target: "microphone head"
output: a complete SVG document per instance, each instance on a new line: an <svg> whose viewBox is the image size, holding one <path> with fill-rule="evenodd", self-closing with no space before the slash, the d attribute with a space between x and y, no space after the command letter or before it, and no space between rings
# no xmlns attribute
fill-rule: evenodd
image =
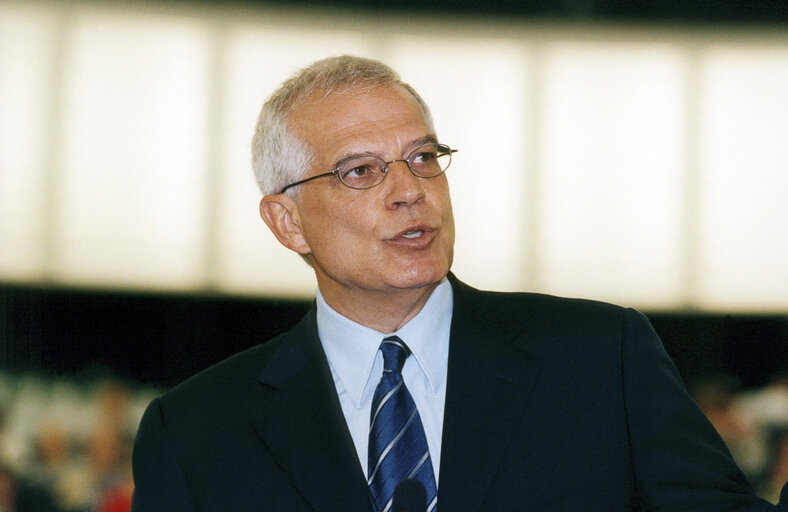
<svg viewBox="0 0 788 512"><path fill-rule="evenodd" d="M399 483L395 489L393 497L392 512L425 512L427 496L425 486L420 482L413 479L405 479Z"/></svg>

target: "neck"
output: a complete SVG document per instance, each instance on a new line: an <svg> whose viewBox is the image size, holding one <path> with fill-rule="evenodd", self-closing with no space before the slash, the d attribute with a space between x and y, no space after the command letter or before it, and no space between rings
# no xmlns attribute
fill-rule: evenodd
<svg viewBox="0 0 788 512"><path fill-rule="evenodd" d="M437 286L437 282L420 288L400 290L393 292L387 292L364 290L357 290L353 293L339 293L330 286L325 288L319 283L321 293L326 302L336 311L342 315L360 324L383 333L391 333L398 330L419 313Z"/></svg>

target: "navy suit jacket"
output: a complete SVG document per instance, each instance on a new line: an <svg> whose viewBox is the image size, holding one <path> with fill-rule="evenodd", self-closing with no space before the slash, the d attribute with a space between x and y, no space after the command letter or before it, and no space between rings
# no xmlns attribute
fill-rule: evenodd
<svg viewBox="0 0 788 512"><path fill-rule="evenodd" d="M543 295L482 292L460 283L450 274L454 295L443 434L438 508L443 512L500 511L767 511L774 507L756 497L717 434L689 397L676 370L647 320L639 312L597 302L563 299ZM234 356L189 379L149 405L140 426L133 456L135 485L133 512L216 511L373 511L363 471L347 429L324 352L318 339L314 307L296 327L272 340Z"/></svg>

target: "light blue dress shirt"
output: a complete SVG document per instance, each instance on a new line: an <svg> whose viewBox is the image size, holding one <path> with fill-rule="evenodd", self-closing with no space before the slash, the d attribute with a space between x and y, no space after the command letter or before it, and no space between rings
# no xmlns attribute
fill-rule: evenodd
<svg viewBox="0 0 788 512"><path fill-rule="evenodd" d="M436 481L439 482L439 467L444 409L450 328L453 305L453 292L450 284L445 277L436 288L420 312L395 333L382 333L357 323L339 314L328 305L318 289L316 295L318 334L327 357L341 406L363 470L367 474L368 439L371 403L374 393L382 374L383 362L379 347L385 336L398 335L407 345L413 353L406 361L401 373L418 409L424 428Z"/></svg>

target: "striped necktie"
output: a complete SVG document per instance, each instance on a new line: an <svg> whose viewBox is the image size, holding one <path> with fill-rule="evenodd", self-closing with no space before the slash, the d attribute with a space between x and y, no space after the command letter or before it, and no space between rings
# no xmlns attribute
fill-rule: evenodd
<svg viewBox="0 0 788 512"><path fill-rule="evenodd" d="M427 512L434 512L437 501L437 489L425 434L416 406L402 379L401 370L410 352L408 348L396 335L383 340L380 349L383 355L384 367L383 374L374 394L371 411L368 452L368 484L377 512L388 512L391 508L395 488L403 479L415 479L423 484L427 492Z"/></svg>

